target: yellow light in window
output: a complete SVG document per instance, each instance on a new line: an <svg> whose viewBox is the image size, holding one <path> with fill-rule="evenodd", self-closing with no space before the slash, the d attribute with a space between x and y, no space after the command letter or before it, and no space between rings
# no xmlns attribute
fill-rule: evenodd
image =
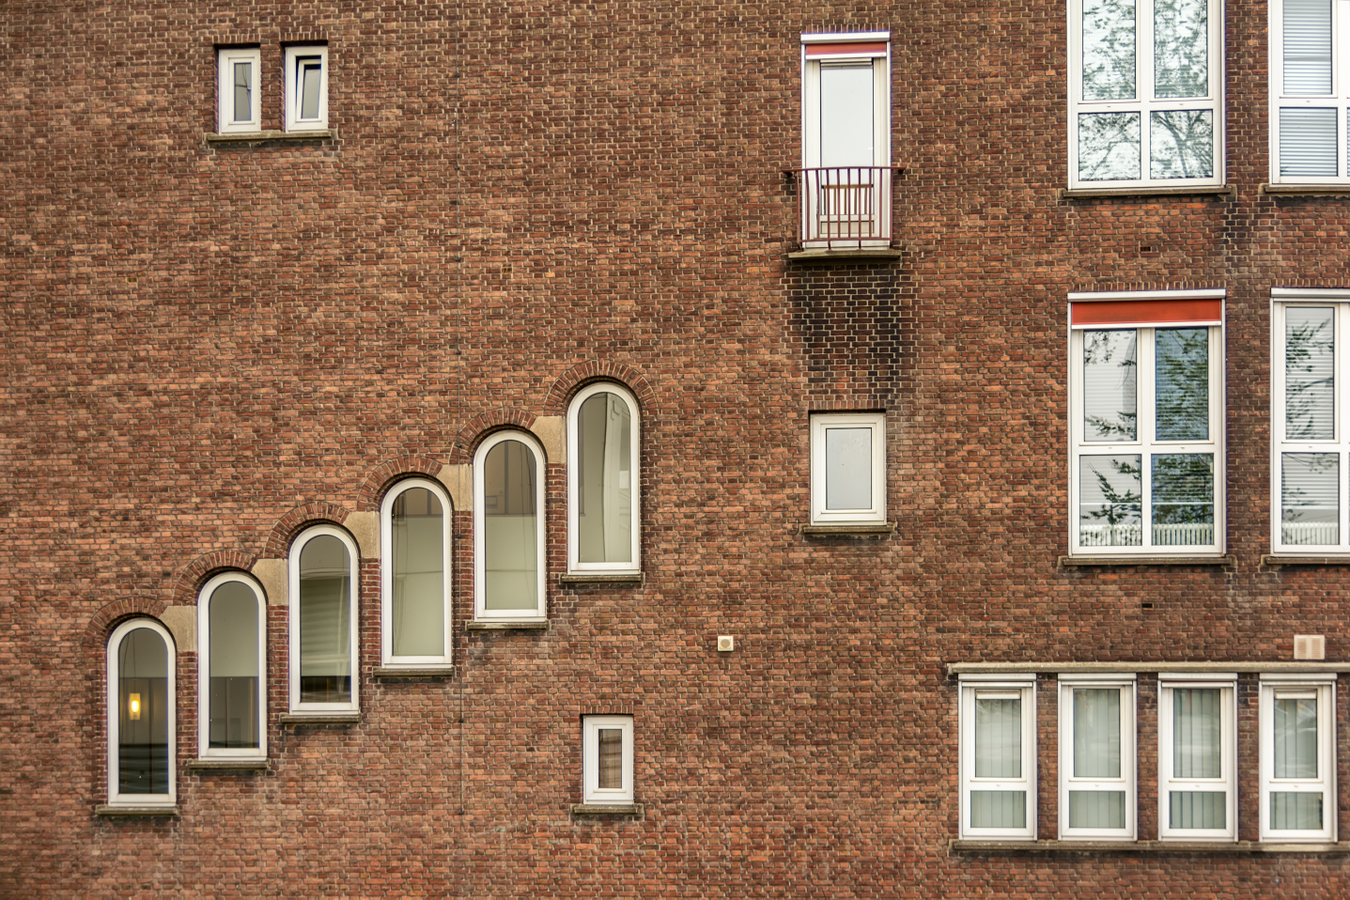
<svg viewBox="0 0 1350 900"><path fill-rule="evenodd" d="M131 693L129 696L129 719L133 721L138 721L141 717L141 695L138 693Z"/></svg>

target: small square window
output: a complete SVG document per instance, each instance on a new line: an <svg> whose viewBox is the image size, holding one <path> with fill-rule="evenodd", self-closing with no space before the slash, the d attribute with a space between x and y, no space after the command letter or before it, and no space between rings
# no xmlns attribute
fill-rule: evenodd
<svg viewBox="0 0 1350 900"><path fill-rule="evenodd" d="M967 676L962 678L960 708L961 835L963 839L991 840L1036 839L1035 677L1031 675L1012 675L990 680Z"/></svg>
<svg viewBox="0 0 1350 900"><path fill-rule="evenodd" d="M1059 832L1061 840L1134 840L1136 835L1135 766L1135 682L1133 674L1086 677L1060 677L1060 746L1059 750L1060 786Z"/></svg>
<svg viewBox="0 0 1350 900"><path fill-rule="evenodd" d="M881 524L886 520L886 454L884 413L846 413L811 415L811 524Z"/></svg>
<svg viewBox="0 0 1350 900"><path fill-rule="evenodd" d="M285 131L328 130L328 61L327 46L294 46L285 48Z"/></svg>
<svg viewBox="0 0 1350 900"><path fill-rule="evenodd" d="M1236 819L1236 675L1196 676L1163 674L1159 676L1159 837L1163 840L1200 840L1233 841L1237 840Z"/></svg>
<svg viewBox="0 0 1350 900"><path fill-rule="evenodd" d="M1329 842L1336 841L1334 676L1306 675L1262 676L1260 690L1260 836L1263 841L1294 842Z"/></svg>
<svg viewBox="0 0 1350 900"><path fill-rule="evenodd" d="M218 51L218 133L253 133L261 131L261 107L259 85L261 67L259 47L222 49Z"/></svg>
<svg viewBox="0 0 1350 900"><path fill-rule="evenodd" d="M587 804L606 805L634 804L633 759L633 718L629 716L585 716L583 720L583 802Z"/></svg>

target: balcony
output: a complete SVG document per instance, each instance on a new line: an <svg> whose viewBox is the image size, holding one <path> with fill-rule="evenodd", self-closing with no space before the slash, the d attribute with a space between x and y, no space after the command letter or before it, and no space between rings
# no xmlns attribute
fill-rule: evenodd
<svg viewBox="0 0 1350 900"><path fill-rule="evenodd" d="M888 166L845 166L795 169L785 172L793 180L798 200L798 252L790 255L797 260L869 257L894 258L900 255L893 245L892 216L893 180L904 168Z"/></svg>

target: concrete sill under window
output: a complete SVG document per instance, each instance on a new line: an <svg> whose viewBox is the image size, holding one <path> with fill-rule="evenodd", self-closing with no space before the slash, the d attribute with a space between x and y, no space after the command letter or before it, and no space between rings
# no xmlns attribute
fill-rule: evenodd
<svg viewBox="0 0 1350 900"><path fill-rule="evenodd" d="M894 522L854 524L824 524L812 525L804 524L799 526L799 535L806 537L846 538L853 537L873 537L891 535L896 533L896 526Z"/></svg>
<svg viewBox="0 0 1350 900"><path fill-rule="evenodd" d="M1300 557L1261 555L1261 566L1269 568L1277 568L1285 566L1339 566L1350 565L1350 557Z"/></svg>
<svg viewBox="0 0 1350 900"><path fill-rule="evenodd" d="M361 712L326 715L307 713L300 713L284 714L279 717L279 723L284 726L311 725L343 725L360 724L362 720Z"/></svg>
<svg viewBox="0 0 1350 900"><path fill-rule="evenodd" d="M177 805L169 806L147 806L143 807L100 805L95 808L95 815L99 817L180 817L180 810Z"/></svg>
<svg viewBox="0 0 1350 900"><path fill-rule="evenodd" d="M1270 853L1350 854L1350 843L1287 843L1243 841L1232 842L1166 841L1153 840L1131 841L1061 841L1055 840L1009 841L957 840L949 842L950 854L973 853L1137 853L1160 854L1245 854Z"/></svg>
<svg viewBox="0 0 1350 900"><path fill-rule="evenodd" d="M203 133L203 139L208 145L241 143L254 144L268 142L311 142L337 139L337 129L324 129L322 130L285 132L272 130L248 133Z"/></svg>
<svg viewBox="0 0 1350 900"><path fill-rule="evenodd" d="M558 584L563 586L582 585L623 585L628 584L641 585L645 583L644 572L635 572L631 573L578 573L562 574L558 576Z"/></svg>
<svg viewBox="0 0 1350 900"><path fill-rule="evenodd" d="M442 667L375 667L372 672L372 677L379 679L446 678L455 678L455 666L444 666Z"/></svg>
<svg viewBox="0 0 1350 900"><path fill-rule="evenodd" d="M850 248L813 248L791 252L787 255L790 261L800 263L846 263L861 260L883 261L888 262L898 260L903 257L903 249L894 247L854 247Z"/></svg>
<svg viewBox="0 0 1350 900"><path fill-rule="evenodd" d="M633 804L615 804L611 805L593 804L572 804L570 810L573 816L643 816L645 807L643 803Z"/></svg>
<svg viewBox="0 0 1350 900"><path fill-rule="evenodd" d="M1058 567L1065 568L1123 567L1128 566L1144 567L1163 566L1201 566L1232 567L1236 566L1236 558L1232 554L1214 557L1185 556L1173 557L1091 557L1059 556Z"/></svg>
<svg viewBox="0 0 1350 900"><path fill-rule="evenodd" d="M1101 199L1164 196L1186 196L1225 195L1235 199L1238 193L1235 185L1225 184L1223 185L1163 187L1097 188L1058 189L1056 195L1058 200Z"/></svg>
<svg viewBox="0 0 1350 900"><path fill-rule="evenodd" d="M1260 193L1273 195L1325 197L1350 195L1350 185L1280 184L1262 183L1259 188Z"/></svg>
<svg viewBox="0 0 1350 900"><path fill-rule="evenodd" d="M187 760L184 767L189 770L214 771L270 771L270 763L268 759L247 759L209 758Z"/></svg>
<svg viewBox="0 0 1350 900"><path fill-rule="evenodd" d="M467 622L465 626L465 631L495 632L502 631L548 631L551 623L546 619L522 619L518 620L490 621L478 620Z"/></svg>

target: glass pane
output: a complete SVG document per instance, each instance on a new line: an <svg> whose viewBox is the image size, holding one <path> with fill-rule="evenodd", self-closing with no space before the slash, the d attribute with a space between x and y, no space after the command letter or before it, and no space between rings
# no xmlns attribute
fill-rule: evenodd
<svg viewBox="0 0 1350 900"><path fill-rule="evenodd" d="M172 699L168 695L168 649L161 635L148 628L135 628L123 637L118 648L118 792L126 794L168 794L168 720Z"/></svg>
<svg viewBox="0 0 1350 900"><path fill-rule="evenodd" d="M1177 829L1226 829L1226 792L1169 792L1170 827Z"/></svg>
<svg viewBox="0 0 1350 900"><path fill-rule="evenodd" d="M1141 456L1085 456L1080 459L1079 538L1081 546L1142 546Z"/></svg>
<svg viewBox="0 0 1350 900"><path fill-rule="evenodd" d="M1123 829L1125 825L1125 793L1117 791L1069 791L1069 823L1071 828L1106 829Z"/></svg>
<svg viewBox="0 0 1350 900"><path fill-rule="evenodd" d="M1073 750L1074 754L1072 778L1118 778L1121 774L1121 689L1116 688L1073 689Z"/></svg>
<svg viewBox="0 0 1350 900"><path fill-rule="evenodd" d="M1084 442L1122 442L1137 440L1137 330L1095 330L1084 332Z"/></svg>
<svg viewBox="0 0 1350 900"><path fill-rule="evenodd" d="M873 66L869 62L860 64L820 64L820 163L821 167L871 166L876 164L874 153L874 130Z"/></svg>
<svg viewBox="0 0 1350 900"><path fill-rule="evenodd" d="M505 440L492 447L484 461L484 495L485 609L490 610L538 609L538 519L536 509L536 459L529 447L517 440Z"/></svg>
<svg viewBox="0 0 1350 900"><path fill-rule="evenodd" d="M975 703L975 746L975 778L1021 778L1021 743L1022 731L1020 699L981 698L977 696Z"/></svg>
<svg viewBox="0 0 1350 900"><path fill-rule="evenodd" d="M1165 546L1194 545L1211 545L1215 544L1213 454L1159 454L1152 458L1152 533L1154 545Z"/></svg>
<svg viewBox="0 0 1350 900"><path fill-rule="evenodd" d="M259 746L258 716L259 684L258 631L259 627L258 602L254 593L248 586L238 582L226 582L213 592L209 602L209 701L208 742L210 747L233 747L254 748Z"/></svg>
<svg viewBox="0 0 1350 900"><path fill-rule="evenodd" d="M252 93L252 77L253 65L249 62L237 62L233 64L234 80L234 102L233 121L240 122L246 122L252 119L251 101Z"/></svg>
<svg viewBox="0 0 1350 900"><path fill-rule="evenodd" d="M351 702L351 659L350 634L352 607L348 551L342 541L332 535L321 535L306 542L300 556L300 702Z"/></svg>
<svg viewBox="0 0 1350 900"><path fill-rule="evenodd" d="M319 115L319 98L322 75L322 65L320 59L313 57L297 58L298 76L300 91L300 118L305 119L317 119Z"/></svg>
<svg viewBox="0 0 1350 900"><path fill-rule="evenodd" d="M434 493L424 488L409 488L396 497L391 510L392 621L390 625L392 652L395 656L444 656L444 518L442 505Z"/></svg>
<svg viewBox="0 0 1350 900"><path fill-rule="evenodd" d="M870 509L872 504L872 428L826 428L825 433L825 480L826 510Z"/></svg>
<svg viewBox="0 0 1350 900"><path fill-rule="evenodd" d="M598 732L598 788L623 790L623 730L600 728Z"/></svg>
<svg viewBox="0 0 1350 900"><path fill-rule="evenodd" d="M1208 328L1190 328L1185 329L1157 329L1155 343L1156 417L1156 439L1162 441L1209 440L1209 401Z"/></svg>
<svg viewBox="0 0 1350 900"><path fill-rule="evenodd" d="M1136 112L1080 114L1078 118L1078 178L1084 181L1122 180L1138 180L1141 172L1141 114Z"/></svg>
<svg viewBox="0 0 1350 900"><path fill-rule="evenodd" d="M1274 759L1273 774L1275 778L1291 778L1312 779L1318 777L1317 742L1317 703L1315 699L1282 698L1276 697L1274 701Z"/></svg>
<svg viewBox="0 0 1350 900"><path fill-rule="evenodd" d="M1323 826L1322 815L1323 797L1320 792L1271 792L1270 797L1270 827L1274 830L1321 830Z"/></svg>
<svg viewBox="0 0 1350 900"><path fill-rule="evenodd" d="M1316 96L1332 94L1331 0L1283 0L1283 94L1290 95Z"/></svg>
<svg viewBox="0 0 1350 900"><path fill-rule="evenodd" d="M1201 178L1213 176L1213 112L1209 110L1185 110L1150 113L1150 138L1151 146L1150 177L1157 179Z"/></svg>
<svg viewBox="0 0 1350 900"><path fill-rule="evenodd" d="M1335 177L1337 173L1337 161L1336 108L1324 109L1287 108L1279 110L1279 165L1281 175L1301 177Z"/></svg>
<svg viewBox="0 0 1350 900"><path fill-rule="evenodd" d="M1178 779L1222 778L1221 754L1221 691L1217 689L1174 689L1173 694L1173 737L1174 741L1173 776Z"/></svg>
<svg viewBox="0 0 1350 900"><path fill-rule="evenodd" d="M1328 308L1288 307L1285 311L1285 371L1286 440L1330 440L1335 438L1334 383L1334 309Z"/></svg>
<svg viewBox="0 0 1350 900"><path fill-rule="evenodd" d="M632 491L631 450L632 430L631 415L627 402L615 393L597 393L582 404L577 416L578 486L578 560L585 563L632 562Z"/></svg>
<svg viewBox="0 0 1350 900"><path fill-rule="evenodd" d="M970 795L970 818L971 826L977 828L1026 828L1026 793L1022 791L987 791L971 790Z"/></svg>
<svg viewBox="0 0 1350 900"><path fill-rule="evenodd" d="M1207 0L1154 0L1154 62L1155 96L1160 98L1208 97L1208 43Z"/></svg>
<svg viewBox="0 0 1350 900"><path fill-rule="evenodd" d="M1281 457L1282 506L1281 541L1290 545L1339 545L1339 458L1337 454L1286 454Z"/></svg>
<svg viewBox="0 0 1350 900"><path fill-rule="evenodd" d="M1084 0L1082 26L1083 62L1082 96L1084 100L1130 99L1135 97L1136 8L1134 0Z"/></svg>

